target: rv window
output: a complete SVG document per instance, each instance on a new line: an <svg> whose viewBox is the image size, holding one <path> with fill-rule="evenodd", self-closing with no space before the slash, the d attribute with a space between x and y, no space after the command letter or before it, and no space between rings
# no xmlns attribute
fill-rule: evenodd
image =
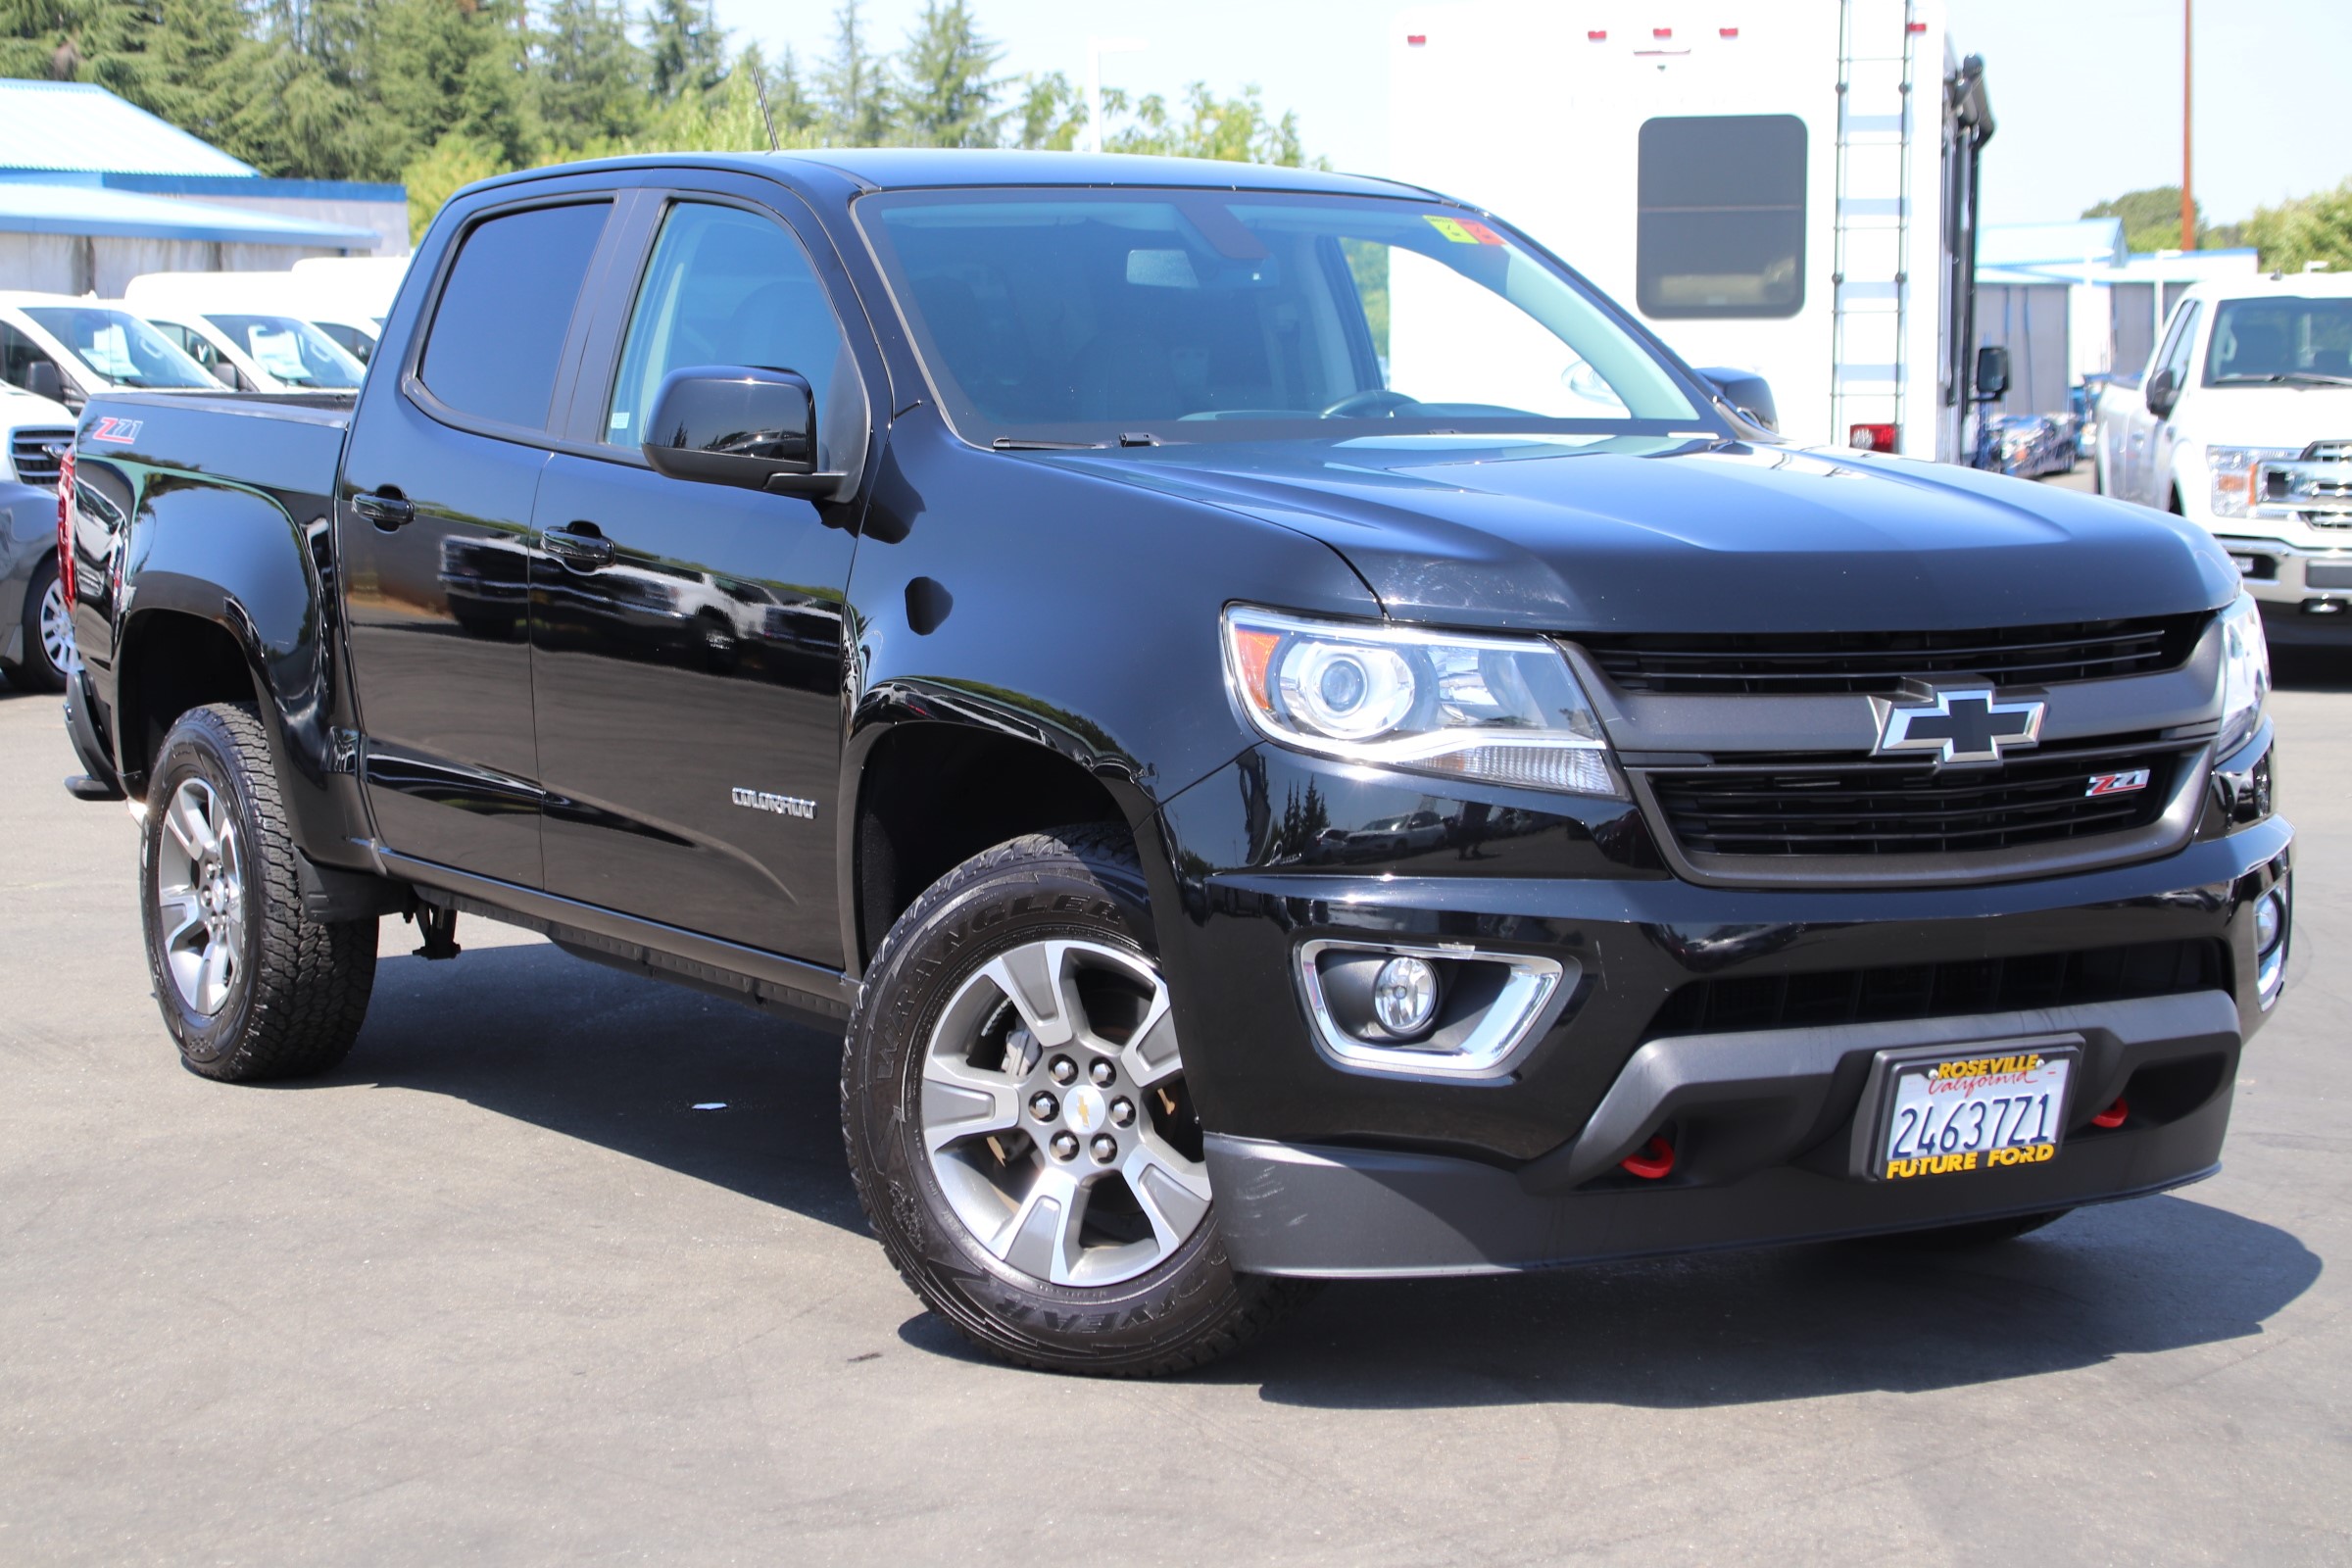
<svg viewBox="0 0 2352 1568"><path fill-rule="evenodd" d="M1802 121L1792 116L1664 117L1646 122L1640 132L1637 293L1640 310L1652 318L1792 317L1803 308L1807 132Z"/></svg>

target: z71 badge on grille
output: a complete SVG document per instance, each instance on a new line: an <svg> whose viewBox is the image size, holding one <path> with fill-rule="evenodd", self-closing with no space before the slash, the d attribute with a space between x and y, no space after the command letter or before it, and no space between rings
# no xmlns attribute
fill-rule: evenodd
<svg viewBox="0 0 2352 1568"><path fill-rule="evenodd" d="M2090 776L2084 797L2099 797L2139 791L2147 788L2151 780L2151 769L2141 768L2094 775Z"/></svg>
<svg viewBox="0 0 2352 1568"><path fill-rule="evenodd" d="M1998 761L2006 749L2036 745L2045 706L2041 701L1996 702L1991 690L1941 691L1934 704L1908 707L1885 705L1877 752L1883 756L1934 751L1941 763Z"/></svg>

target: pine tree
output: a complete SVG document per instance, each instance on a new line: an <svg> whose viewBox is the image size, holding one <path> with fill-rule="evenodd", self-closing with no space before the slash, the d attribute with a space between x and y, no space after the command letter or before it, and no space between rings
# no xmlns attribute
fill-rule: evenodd
<svg viewBox="0 0 2352 1568"><path fill-rule="evenodd" d="M901 56L897 101L897 138L915 146L973 147L998 145L1004 114L993 108L999 85L987 74L1003 53L994 42L981 36L965 0L929 0Z"/></svg>
<svg viewBox="0 0 2352 1568"><path fill-rule="evenodd" d="M665 102L715 91L727 74L726 35L716 23L709 6L690 0L658 0L645 19L652 83L656 97Z"/></svg>
<svg viewBox="0 0 2352 1568"><path fill-rule="evenodd" d="M832 144L872 146L891 140L891 90L885 64L870 53L864 41L859 0L843 0L836 16L836 43L833 57L819 78L819 94L824 110L824 138Z"/></svg>
<svg viewBox="0 0 2352 1568"><path fill-rule="evenodd" d="M554 0L533 42L530 65L540 118L551 153L572 155L624 141L639 131L645 123L651 66L645 53L630 36L624 12L616 4L610 8L596 0Z"/></svg>
<svg viewBox="0 0 2352 1568"><path fill-rule="evenodd" d="M770 109L779 136L786 145L807 145L810 143L822 119L822 110L803 79L795 50L789 43L784 50L782 61L769 77L767 90Z"/></svg>

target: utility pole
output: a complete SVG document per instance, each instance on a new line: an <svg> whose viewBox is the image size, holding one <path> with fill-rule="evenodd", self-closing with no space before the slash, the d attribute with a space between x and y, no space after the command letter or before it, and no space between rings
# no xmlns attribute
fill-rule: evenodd
<svg viewBox="0 0 2352 1568"><path fill-rule="evenodd" d="M2180 249L2184 251L2198 250L2192 179L2192 141L2191 120L2192 104L2193 0L2183 0L2183 60L2182 92L2183 130L2180 193Z"/></svg>

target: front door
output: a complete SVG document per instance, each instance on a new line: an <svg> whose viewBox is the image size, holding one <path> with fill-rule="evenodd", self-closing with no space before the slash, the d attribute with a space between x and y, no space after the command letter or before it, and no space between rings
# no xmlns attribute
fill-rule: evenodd
<svg viewBox="0 0 2352 1568"><path fill-rule="evenodd" d="M532 509L549 456L546 433L576 303L612 203L599 201L496 214L467 229L438 297L411 376L381 375L368 384L346 457L338 540L368 799L380 838L395 853L531 887L540 881L540 831L526 602Z"/></svg>
<svg viewBox="0 0 2352 1568"><path fill-rule="evenodd" d="M668 206L645 267L597 419L606 455L557 454L539 486L531 590L539 767L549 794L543 845L548 891L710 936L832 966L843 961L834 850L841 721L843 603L854 540L806 500L665 477L645 465L636 445L657 387L672 368L749 364L799 371L810 380L826 413L819 439L859 447L869 412L838 320L798 238L770 214L721 202L681 199Z"/></svg>

